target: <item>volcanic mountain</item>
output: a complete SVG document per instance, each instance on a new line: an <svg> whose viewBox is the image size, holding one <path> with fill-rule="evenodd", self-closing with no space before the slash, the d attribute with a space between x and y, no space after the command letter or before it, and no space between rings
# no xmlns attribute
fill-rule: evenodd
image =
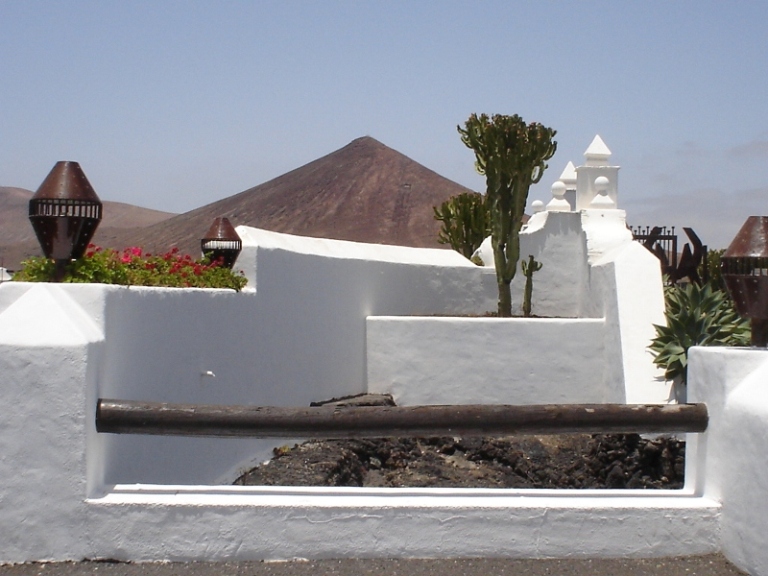
<svg viewBox="0 0 768 576"><path fill-rule="evenodd" d="M439 223L434 220L432 207L439 205L449 197L470 190L443 177L370 137L362 137L338 150L274 179L240 193L140 230L127 231L108 241L109 245L139 245L151 251L165 250L176 245L181 251L196 255L199 251L199 240L216 217L227 217L233 225L245 225L281 232L307 236L418 247L441 247L437 242Z"/></svg>
<svg viewBox="0 0 768 576"><path fill-rule="evenodd" d="M216 217L225 216L235 225L247 225L275 231L315 237L420 247L442 247L436 242L440 224L434 220L432 207L437 206L450 197L470 190L443 177L370 137L361 137L342 148L274 179L227 198L141 228L119 230L101 225L93 242L105 247L140 246L153 253L164 252L173 247L195 256L199 255L200 240Z"/></svg>

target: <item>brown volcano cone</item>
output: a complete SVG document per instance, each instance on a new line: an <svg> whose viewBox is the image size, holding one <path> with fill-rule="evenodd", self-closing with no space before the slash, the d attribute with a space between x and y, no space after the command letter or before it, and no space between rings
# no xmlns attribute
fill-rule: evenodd
<svg viewBox="0 0 768 576"><path fill-rule="evenodd" d="M444 247L436 242L440 224L434 220L432 207L468 189L443 177L370 137L363 137L334 152L274 179L240 193L148 227L98 240L104 245L119 248L132 245L141 246L154 253L166 251L175 246L192 256L199 252L200 230L206 230L213 219L220 216L228 218L233 226L246 225L274 231L315 237L419 247Z"/></svg>

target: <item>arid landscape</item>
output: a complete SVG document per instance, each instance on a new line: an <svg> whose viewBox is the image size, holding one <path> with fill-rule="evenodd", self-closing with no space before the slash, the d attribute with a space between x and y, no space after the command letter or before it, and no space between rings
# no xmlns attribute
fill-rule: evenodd
<svg viewBox="0 0 768 576"><path fill-rule="evenodd" d="M445 178L370 137L361 137L338 150L265 183L183 214L173 214L101 199L104 203L104 217L92 241L97 245L119 249L129 246L139 246L153 253L164 252L174 247L196 257L199 252L199 241L215 217L227 217L235 225L247 225L275 231L315 237L419 247L443 247L436 242L439 225L434 219L432 208L446 199L469 189ZM16 270L23 258L42 254L28 219L28 203L34 191L11 187L12 183L2 183L9 186L0 187L0 261L7 269Z"/></svg>

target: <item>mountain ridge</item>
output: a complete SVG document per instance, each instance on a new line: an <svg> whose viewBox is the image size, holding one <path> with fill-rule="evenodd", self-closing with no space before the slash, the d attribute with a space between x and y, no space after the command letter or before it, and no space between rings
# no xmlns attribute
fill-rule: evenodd
<svg viewBox="0 0 768 576"><path fill-rule="evenodd" d="M420 247L444 247L436 242L440 223L434 220L432 208L452 196L471 190L440 175L369 136L363 136L339 149L261 184L179 215L172 215L145 226L120 228L106 225L107 211L105 202L105 218L94 236L94 244L120 249L127 246L140 246L152 253L164 252L174 247L193 256L199 255L199 241L215 217L228 217L234 226L247 225L279 232L352 241ZM10 261L10 249L0 236L0 251ZM34 249L34 243L23 242L27 252Z"/></svg>

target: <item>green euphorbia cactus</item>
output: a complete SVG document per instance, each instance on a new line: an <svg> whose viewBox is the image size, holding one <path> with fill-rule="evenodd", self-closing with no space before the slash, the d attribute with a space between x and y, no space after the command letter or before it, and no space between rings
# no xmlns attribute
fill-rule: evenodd
<svg viewBox="0 0 768 576"><path fill-rule="evenodd" d="M511 317L511 295L510 284L515 275L519 258L519 233L521 228L530 185L539 182L547 166L546 161L554 155L557 145L553 139L557 131L537 123L526 124L521 117L500 115L489 116L472 114L463 127L457 127L463 143L474 151L476 160L475 165L478 172L486 176L486 196L491 216L491 234L499 295L498 316Z"/></svg>
<svg viewBox="0 0 768 576"><path fill-rule="evenodd" d="M433 207L434 218L442 223L438 238L438 242L442 244L449 244L452 248L470 259L486 237L490 234L490 214L484 198L480 193L467 192L454 196L442 203L440 207Z"/></svg>

